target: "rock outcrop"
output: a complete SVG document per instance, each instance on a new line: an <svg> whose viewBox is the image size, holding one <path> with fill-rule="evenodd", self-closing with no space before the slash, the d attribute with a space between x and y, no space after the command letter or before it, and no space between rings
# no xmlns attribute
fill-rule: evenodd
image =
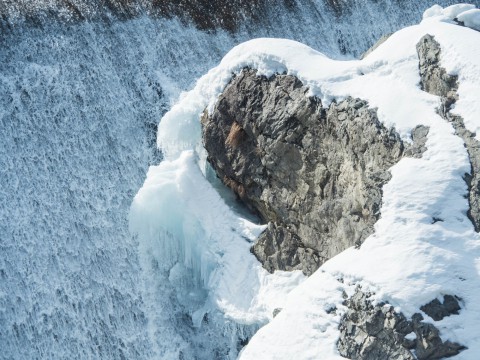
<svg viewBox="0 0 480 360"><path fill-rule="evenodd" d="M419 313L414 314L410 320L401 313L395 312L393 307L384 303L373 305L369 294L357 288L355 294L344 302L348 310L342 318L340 326L340 338L337 343L337 347L341 355L350 359L373 360L383 359L396 360L431 360L440 359L456 355L466 347L449 341L443 341L437 328L432 324L424 322L423 316ZM445 303L449 302L453 306L454 301L459 310L458 302L451 300L456 298L450 295L445 295ZM438 310L438 306L432 307L432 303L440 302L436 299L424 306L421 310L434 308Z"/></svg>
<svg viewBox="0 0 480 360"><path fill-rule="evenodd" d="M268 228L259 238L252 250L268 271L301 269L305 274L311 274L325 261L348 247L361 244L365 238L373 232L373 226L379 217L382 198L382 187L390 178L389 168L401 159L403 155L420 156L423 150L428 129L423 127L416 128L414 134L415 145L407 149L396 132L386 128L379 122L375 110L369 108L367 102L352 98L324 107L319 99L307 96L307 90L298 79L290 75L258 76L254 70L247 69L232 80L218 100L211 115L205 113L202 119L203 138L209 161L222 181L235 192L242 201L268 224Z"/></svg>
<svg viewBox="0 0 480 360"><path fill-rule="evenodd" d="M437 299L433 300L427 304L423 305L420 309L426 314L436 321L440 321L445 317L452 315L458 315L460 309L459 300L456 296L449 295L445 295L442 303Z"/></svg>
<svg viewBox="0 0 480 360"><path fill-rule="evenodd" d="M439 331L434 324L424 322L422 314L416 313L409 321L402 313L396 313L390 305L384 304L373 305L369 299L370 295L357 288L356 293L349 299L344 302L348 309L343 317L339 328L341 333L337 346L341 355L353 359L381 359L385 358L402 360L417 359L440 359L456 355L466 347L449 341L442 341ZM472 174L466 174L466 180L469 185L469 199L470 205L469 216L477 231L480 225L479 192L480 147L475 135L466 129L462 118L451 113L452 106L458 98L457 94L458 84L456 77L448 74L440 65L440 58L441 48L431 35L425 35L417 45L422 90L441 97L441 106L438 110L439 114L446 120L452 123L457 135L463 139L469 154L472 167ZM458 315L461 308L458 297L451 295L444 295L443 300L435 299L420 307L421 311L435 321L439 321L448 316Z"/></svg>
<svg viewBox="0 0 480 360"><path fill-rule="evenodd" d="M440 66L441 46L431 35L425 35L417 45L417 50L419 58L419 67L422 89L427 92L441 97L441 105L438 111L443 118L451 123L455 130L456 134L462 138L467 149L471 165L471 174L465 174L465 180L469 188L469 208L468 215L478 233L480 230L480 142L475 138L475 134L470 131L465 127L463 119L459 116L451 112L452 106L458 98L457 92L458 86L458 80L456 76L447 74L446 70Z"/></svg>

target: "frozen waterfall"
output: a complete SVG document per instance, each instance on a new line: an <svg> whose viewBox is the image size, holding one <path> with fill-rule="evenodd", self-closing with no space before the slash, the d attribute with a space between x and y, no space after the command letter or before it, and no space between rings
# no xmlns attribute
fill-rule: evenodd
<svg viewBox="0 0 480 360"><path fill-rule="evenodd" d="M160 206L166 226L142 213L132 224L133 237L129 230L129 210L151 164L151 172L168 167L168 162L160 164L161 155L156 148L157 122L183 92L192 87L196 79L220 61L225 53L240 42L256 37L281 37L295 39L339 59L360 55L382 35L419 20L423 11L435 1L354 0L341 12L334 12L325 0L293 0L291 5L265 19L261 25L246 20L234 34L224 30L202 31L175 18L168 19L139 16L134 18L71 22L51 21L42 21L18 20L17 3L33 4L39 8L57 6L55 1L5 1L0 4L0 260L0 357L7 359L180 359L232 358L265 318L239 322L240 315L232 313L226 319L221 312L212 311L209 318L208 290L223 285L217 271L221 260L208 240L227 241L214 228L228 227L229 222L201 229L195 220L208 218L209 212L169 201L169 192L182 190L172 180L178 175L185 192L197 187L189 196L206 196L201 184L191 184L179 173L165 179L163 199L145 194L153 210ZM227 208L223 221L236 221L239 229L234 238L239 247L247 248L260 228L251 221L243 221ZM232 284L231 301L242 302L236 295L242 284ZM217 207L226 206L220 196L211 193ZM183 167L190 167L200 159L184 158ZM301 281L294 275L285 275L282 281ZM250 304L235 303L248 314ZM183 241L169 241L179 234L183 235ZM256 281L269 281L266 275ZM253 288L248 299L255 298ZM251 266L257 266L249 256Z"/></svg>

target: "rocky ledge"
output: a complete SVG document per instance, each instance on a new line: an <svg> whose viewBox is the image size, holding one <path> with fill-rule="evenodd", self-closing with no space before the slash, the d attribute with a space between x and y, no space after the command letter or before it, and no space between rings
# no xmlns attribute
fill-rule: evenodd
<svg viewBox="0 0 480 360"><path fill-rule="evenodd" d="M324 106L318 98L308 96L308 89L294 76L278 74L269 78L257 75L255 70L246 69L231 81L219 98L212 114L205 113L202 119L203 142L208 154L208 160L223 183L234 191L240 199L269 226L251 249L268 271L301 269L305 274L311 274L324 262L350 246L359 246L373 231L373 226L379 217L382 199L382 187L390 178L389 168L405 156L421 156L428 131L425 127L417 127L413 132L414 146L404 144L394 129L388 129L379 121L375 110L370 108L365 100L350 98Z"/></svg>
<svg viewBox="0 0 480 360"><path fill-rule="evenodd" d="M433 324L425 322L422 313L415 313L410 320L401 313L396 312L391 305L384 303L373 305L370 298L371 294L363 292L360 288L356 288L356 293L343 304L347 306L347 312L342 318L340 326L340 338L337 345L340 355L350 359L375 360L383 359L398 360L429 360L440 359L456 355L466 347L456 343L442 340L439 331ZM443 303L436 299L421 307L422 311L437 321L452 315L457 315L460 308L459 299L451 295L445 295Z"/></svg>

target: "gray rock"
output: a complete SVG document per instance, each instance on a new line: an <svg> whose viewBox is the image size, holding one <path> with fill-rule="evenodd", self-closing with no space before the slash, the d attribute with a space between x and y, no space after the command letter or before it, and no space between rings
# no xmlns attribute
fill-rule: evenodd
<svg viewBox="0 0 480 360"><path fill-rule="evenodd" d="M346 313L342 318L339 329L340 331L340 337L337 343L337 348L342 356L352 359L362 359L375 360L380 359L411 360L416 359L403 343L405 335L413 331L412 323L406 320L404 316L393 311L393 307L386 305L380 304L374 307L369 299L370 294L363 293L358 287L355 294L349 299L345 303L348 309Z"/></svg>
<svg viewBox="0 0 480 360"><path fill-rule="evenodd" d="M339 328L340 332L340 337L337 343L337 347L341 355L350 359L369 360L389 359L402 360L432 360L457 355L465 346L447 341L443 342L437 329L434 325L423 322L422 314L415 314L410 321L401 313L395 312L392 306L385 304L372 305L369 294L357 288L355 294L349 299L345 301L347 311L341 320ZM407 335L415 333L415 340ZM412 354L414 349L416 357Z"/></svg>
<svg viewBox="0 0 480 360"><path fill-rule="evenodd" d="M445 317L452 315L458 315L459 310L461 309L458 301L456 297L451 295L445 295L443 304L437 299L433 300L427 304L423 305L420 309L426 314L436 321L440 321Z"/></svg>
<svg viewBox="0 0 480 360"><path fill-rule="evenodd" d="M430 360L446 358L457 355L460 351L465 349L466 347L462 345L448 341L443 342L440 337L439 330L434 325L422 322L423 318L420 314L415 314L412 318L413 326L417 341L416 340L415 353L418 360Z"/></svg>
<svg viewBox="0 0 480 360"><path fill-rule="evenodd" d="M276 75L268 79L248 69L233 79L219 98L211 115L205 114L202 119L203 138L209 161L219 177L252 210L268 223L268 227L253 247L253 252L268 271L301 269L305 274L311 274L324 262L350 246L359 245L373 232L373 226L380 215L382 187L391 177L388 169L403 157L405 146L395 131L384 127L379 121L375 110L370 109L364 100L349 98L339 103L333 103L327 108L323 107L319 99L307 96L307 90L297 78L287 75ZM410 154L421 154L427 131L418 128L416 139L417 148L410 150Z"/></svg>
<svg viewBox="0 0 480 360"><path fill-rule="evenodd" d="M405 156L417 158L421 158L423 154L426 150L426 146L427 136L429 132L429 127L421 125L417 125L412 131L412 145L406 148L405 152Z"/></svg>
<svg viewBox="0 0 480 360"><path fill-rule="evenodd" d="M440 61L441 49L439 43L430 35L425 35L417 45L417 50L420 64L421 86L426 92L442 97L442 105L438 110L439 114L446 120L450 122L454 128L457 135L461 137L464 142L468 152L471 165L471 174L465 174L465 180L469 189L468 193L469 205L468 215L478 233L480 230L480 142L475 139L475 134L466 129L463 120L460 116L453 114L450 110L458 97L457 92L458 86L457 77L446 73L445 69L440 66Z"/></svg>
<svg viewBox="0 0 480 360"><path fill-rule="evenodd" d="M435 41L431 35L426 35L418 42L416 47L419 58L419 68L421 79L421 85L423 90L434 95L445 97L449 96L452 89L456 88L456 78L447 74L445 70L440 67L440 57L441 49L439 44Z"/></svg>

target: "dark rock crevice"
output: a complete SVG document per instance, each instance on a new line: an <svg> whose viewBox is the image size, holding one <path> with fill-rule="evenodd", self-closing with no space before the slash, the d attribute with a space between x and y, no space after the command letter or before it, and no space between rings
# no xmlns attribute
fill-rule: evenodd
<svg viewBox="0 0 480 360"><path fill-rule="evenodd" d="M480 232L480 142L475 138L476 134L466 129L463 118L451 112L452 107L457 100L458 81L457 76L447 74L446 70L440 65L441 49L440 44L430 35L425 35L417 45L417 51L419 58L419 68L421 79L421 89L427 92L441 97L441 105L437 111L446 121L450 122L455 130L455 134L463 140L468 153L471 166L471 170L470 174L465 174L465 180L468 186L468 191L469 209L467 214L477 232Z"/></svg>
<svg viewBox="0 0 480 360"><path fill-rule="evenodd" d="M246 69L231 81L219 98L211 115L205 113L202 119L203 138L209 161L224 184L231 188L246 205L268 223L268 227L251 250L268 271L301 269L305 274L311 274L325 261L351 246L359 246L373 231L373 226L379 218L382 198L382 187L391 177L388 169L404 156L421 156L424 150L428 128L418 126L412 134L413 145L404 144L394 129L386 129L378 119L375 111L364 100L349 98L324 108L319 98L307 96L307 90L297 78L288 75L258 76L254 70Z"/></svg>

